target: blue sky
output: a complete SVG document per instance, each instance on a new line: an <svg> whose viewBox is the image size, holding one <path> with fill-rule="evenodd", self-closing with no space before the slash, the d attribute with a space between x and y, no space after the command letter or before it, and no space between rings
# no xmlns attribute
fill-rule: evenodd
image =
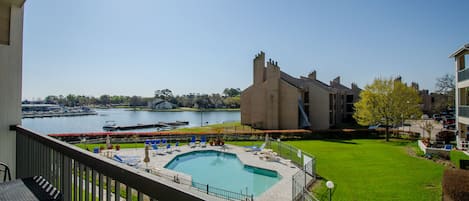
<svg viewBox="0 0 469 201"><path fill-rule="evenodd" d="M469 1L440 1L436 0L388 1L380 0L376 1L333 1L201 0L173 1L69 0L32 1L25 3L23 73L23 99L36 99L47 95L76 94L97 96L103 94L152 96L155 90L169 88L176 94L197 93L220 93L224 88L231 87L244 89L252 83L252 60L255 54L262 50L268 58L276 60L283 71L294 76L305 75L315 69L320 80L327 83L338 75L346 86L353 82L362 87L377 77L387 77L401 75L406 82L417 81L421 88L434 89L436 78L448 73L454 73L454 61L447 56L469 41L469 25L466 20L469 7Z"/></svg>

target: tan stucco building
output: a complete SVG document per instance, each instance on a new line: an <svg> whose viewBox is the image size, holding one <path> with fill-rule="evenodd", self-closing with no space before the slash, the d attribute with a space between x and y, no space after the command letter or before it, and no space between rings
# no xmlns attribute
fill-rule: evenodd
<svg viewBox="0 0 469 201"><path fill-rule="evenodd" d="M16 132L9 130L9 125L17 125L21 124L21 98L22 76L23 22L23 7L24 1L16 0L0 0L0 93L2 94L0 97L0 161L9 165L13 178L16 174Z"/></svg>
<svg viewBox="0 0 469 201"><path fill-rule="evenodd" d="M253 66L253 84L241 93L241 122L245 125L250 125L256 128L263 129L285 129L308 128L317 130L322 129L327 129L338 124L353 121L352 117L353 113L353 103L358 100L358 96L361 90L354 84L349 88L341 84L339 77L330 82L330 85L317 80L315 71L311 73L306 77L295 78L281 71L276 62L269 60L266 64L265 57L265 53L262 52L254 57Z"/></svg>

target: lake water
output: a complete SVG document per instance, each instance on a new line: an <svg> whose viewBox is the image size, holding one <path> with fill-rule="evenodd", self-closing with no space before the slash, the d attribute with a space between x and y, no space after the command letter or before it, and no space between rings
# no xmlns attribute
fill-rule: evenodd
<svg viewBox="0 0 469 201"><path fill-rule="evenodd" d="M155 123L160 122L188 121L189 123L188 127L200 126L202 121L205 125L210 124L214 124L233 121L240 121L240 111L224 111L202 112L183 111L185 112L161 112L139 111L129 111L125 109L107 109L101 110L99 109L95 111L99 114L97 115L71 117L36 118L32 119L22 119L22 125L27 128L43 134L81 132L99 132L104 130L102 128L106 121L114 121L118 126ZM151 128L147 129L131 130L134 131L156 131L156 128Z"/></svg>

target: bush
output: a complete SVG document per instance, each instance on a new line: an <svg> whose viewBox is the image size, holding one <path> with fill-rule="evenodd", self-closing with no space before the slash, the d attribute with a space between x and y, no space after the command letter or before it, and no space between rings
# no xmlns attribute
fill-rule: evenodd
<svg viewBox="0 0 469 201"><path fill-rule="evenodd" d="M443 185L443 200L452 201L465 201L469 200L469 171L465 170L455 169L446 169L443 176L442 187Z"/></svg>
<svg viewBox="0 0 469 201"><path fill-rule="evenodd" d="M440 132L436 135L437 141L444 141L446 145L450 143L450 141L455 140L455 135L454 131L442 131Z"/></svg>

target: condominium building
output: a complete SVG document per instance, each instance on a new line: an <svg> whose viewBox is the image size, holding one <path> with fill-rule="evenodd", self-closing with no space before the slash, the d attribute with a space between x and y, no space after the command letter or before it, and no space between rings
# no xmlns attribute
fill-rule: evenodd
<svg viewBox="0 0 469 201"><path fill-rule="evenodd" d="M469 132L469 69L469 64L466 60L469 54L469 44L466 44L449 56L455 59L456 75L456 92L455 96L456 112L456 128L458 131L457 142L458 148L462 148L462 144L466 144L465 145L467 149L467 144Z"/></svg>
<svg viewBox="0 0 469 201"><path fill-rule="evenodd" d="M341 84L339 76L327 84L316 79L316 71L309 73L307 77L295 78L280 70L277 62L270 60L266 63L264 52L260 52L253 60L253 84L246 89L241 94L241 120L242 124L251 126L261 129L285 129L310 128L315 130L326 129L339 124L353 121L353 104L358 100L358 96L361 90L356 84L352 84L351 89Z"/></svg>

